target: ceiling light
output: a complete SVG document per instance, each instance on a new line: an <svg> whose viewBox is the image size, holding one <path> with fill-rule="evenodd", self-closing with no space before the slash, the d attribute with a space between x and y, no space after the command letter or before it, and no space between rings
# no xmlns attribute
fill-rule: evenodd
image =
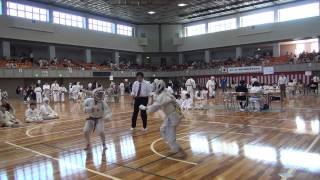
<svg viewBox="0 0 320 180"><path fill-rule="evenodd" d="M187 4L183 3L179 3L178 6L181 7L187 6Z"/></svg>
<svg viewBox="0 0 320 180"><path fill-rule="evenodd" d="M149 11L148 14L152 14L150 15L157 13L153 11Z"/></svg>

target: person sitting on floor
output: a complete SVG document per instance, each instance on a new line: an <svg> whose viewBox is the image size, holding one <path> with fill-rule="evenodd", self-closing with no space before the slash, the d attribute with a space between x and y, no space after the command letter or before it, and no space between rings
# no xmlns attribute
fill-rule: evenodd
<svg viewBox="0 0 320 180"><path fill-rule="evenodd" d="M247 96L246 96L248 92L248 87L247 89L246 84L244 80L241 80L240 83L240 85L235 88L235 91L239 93L237 97L237 99L239 102L240 106L240 110L243 111L246 109L247 105Z"/></svg>
<svg viewBox="0 0 320 180"><path fill-rule="evenodd" d="M26 110L25 115L25 120L27 123L36 122L42 122L43 120L43 119L40 114L40 110L36 108L38 107L37 106L35 102L31 102L28 109Z"/></svg>
<svg viewBox="0 0 320 180"><path fill-rule="evenodd" d="M249 98L249 102L252 103L253 107L254 107L254 111L256 112L261 110L262 100L261 96L259 95L262 93L262 89L259 83L259 81L258 83L257 81L253 83L251 88L249 92L251 92L249 93L253 95Z"/></svg>
<svg viewBox="0 0 320 180"><path fill-rule="evenodd" d="M190 95L191 94L186 94L186 98L182 103L181 108L184 110L188 110L193 108L193 101Z"/></svg>
<svg viewBox="0 0 320 180"><path fill-rule="evenodd" d="M59 117L57 113L51 108L49 104L49 99L47 98L45 98L43 99L43 103L40 107L40 112L43 119L44 120L58 119Z"/></svg>
<svg viewBox="0 0 320 180"><path fill-rule="evenodd" d="M20 121L15 118L15 111L13 107L11 106L6 97L2 97L1 101L0 112L0 126L3 127L19 127L20 123Z"/></svg>

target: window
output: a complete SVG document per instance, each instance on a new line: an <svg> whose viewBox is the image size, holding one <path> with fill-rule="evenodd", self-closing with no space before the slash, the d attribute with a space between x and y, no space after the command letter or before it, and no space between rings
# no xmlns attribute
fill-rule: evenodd
<svg viewBox="0 0 320 180"><path fill-rule="evenodd" d="M206 29L205 24L198 24L200 25L196 25L185 27L185 33L186 37L191 36L199 35L204 34L206 33Z"/></svg>
<svg viewBox="0 0 320 180"><path fill-rule="evenodd" d="M129 36L133 36L133 27L123 25L119 24L117 24L117 34L122 35Z"/></svg>
<svg viewBox="0 0 320 180"><path fill-rule="evenodd" d="M100 31L105 32L112 33L114 32L113 28L114 30L114 24L109 22L93 19L89 18L88 21L88 28L91 30Z"/></svg>
<svg viewBox="0 0 320 180"><path fill-rule="evenodd" d="M49 11L46 9L36 7L22 4L17 3L8 1L7 4L7 15L12 16L14 16L28 19L42 21L49 21Z"/></svg>
<svg viewBox="0 0 320 180"><path fill-rule="evenodd" d="M208 32L211 33L215 32L224 31L235 29L236 29L236 18L234 18L230 19L224 20L212 22L208 24Z"/></svg>
<svg viewBox="0 0 320 180"><path fill-rule="evenodd" d="M269 23L273 23L274 21L274 13L273 11L269 11L267 12L259 13L245 16L241 17L240 18L240 27L244 27L263 24Z"/></svg>
<svg viewBox="0 0 320 180"><path fill-rule="evenodd" d="M281 9L278 12L278 14L279 22L288 21L296 19L306 18L308 17L319 16L319 3L310 3L312 4L307 4L293 7Z"/></svg>
<svg viewBox="0 0 320 180"><path fill-rule="evenodd" d="M64 12L53 11L53 23L69 26L81 28L85 28L85 18L83 17L71 14L63 13Z"/></svg>
<svg viewBox="0 0 320 180"><path fill-rule="evenodd" d="M2 15L2 1L0 0L0 15Z"/></svg>

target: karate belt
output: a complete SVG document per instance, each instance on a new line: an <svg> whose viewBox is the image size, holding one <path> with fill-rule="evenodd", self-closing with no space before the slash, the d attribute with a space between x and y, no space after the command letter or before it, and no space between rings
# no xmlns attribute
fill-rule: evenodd
<svg viewBox="0 0 320 180"><path fill-rule="evenodd" d="M90 121L94 121L93 133L94 133L99 119L102 119L102 117L98 118L90 117L85 120Z"/></svg>

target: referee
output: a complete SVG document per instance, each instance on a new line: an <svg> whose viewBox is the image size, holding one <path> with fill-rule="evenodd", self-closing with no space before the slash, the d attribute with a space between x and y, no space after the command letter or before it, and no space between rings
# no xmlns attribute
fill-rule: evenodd
<svg viewBox="0 0 320 180"><path fill-rule="evenodd" d="M138 72L136 75L137 81L135 81L132 87L132 91L131 95L133 96L134 106L134 111L132 117L131 131L132 130L134 130L136 126L137 117L139 113L139 106L142 105L147 106L148 102L148 97L150 96L151 92L151 86L148 82L144 80L144 75L142 72ZM141 130L146 131L147 129L147 114L145 110L140 110L141 112L141 117L143 124L143 129Z"/></svg>

